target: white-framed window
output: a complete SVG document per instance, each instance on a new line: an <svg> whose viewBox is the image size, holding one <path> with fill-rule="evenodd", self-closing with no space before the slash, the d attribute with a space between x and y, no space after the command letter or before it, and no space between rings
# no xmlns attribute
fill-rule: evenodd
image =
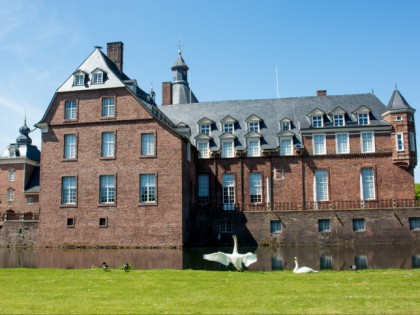
<svg viewBox="0 0 420 315"><path fill-rule="evenodd" d="M250 175L249 173L249 178L250 200L251 204L261 203L262 201L262 178L260 173L251 173Z"/></svg>
<svg viewBox="0 0 420 315"><path fill-rule="evenodd" d="M154 174L141 174L140 177L140 203L155 203L156 201L156 175Z"/></svg>
<svg viewBox="0 0 420 315"><path fill-rule="evenodd" d="M292 129L291 128L291 122L289 121L283 121L281 124L281 130L283 131Z"/></svg>
<svg viewBox="0 0 420 315"><path fill-rule="evenodd" d="M210 124L204 124L200 125L200 133L207 135L210 135L211 127L210 129Z"/></svg>
<svg viewBox="0 0 420 315"><path fill-rule="evenodd" d="M15 181L15 170L9 170L9 181Z"/></svg>
<svg viewBox="0 0 420 315"><path fill-rule="evenodd" d="M416 231L420 230L420 217L410 217L409 220L409 226L410 230L418 230Z"/></svg>
<svg viewBox="0 0 420 315"><path fill-rule="evenodd" d="M404 151L404 150L403 133L396 133L396 147L397 151Z"/></svg>
<svg viewBox="0 0 420 315"><path fill-rule="evenodd" d="M62 177L62 196L61 201L62 199L62 204L76 204L77 189L76 182L76 177L74 176L65 176L67 177Z"/></svg>
<svg viewBox="0 0 420 315"><path fill-rule="evenodd" d="M314 193L315 200L313 201L327 201L329 200L328 191L328 174L327 170L324 170L319 169L315 170L315 175L314 180L315 190L314 188L315 194Z"/></svg>
<svg viewBox="0 0 420 315"><path fill-rule="evenodd" d="M375 199L375 186L374 169L372 168L362 168L361 171L360 175L361 191L361 199L364 200L371 200Z"/></svg>
<svg viewBox="0 0 420 315"><path fill-rule="evenodd" d="M331 230L331 223L330 219L320 219L319 218L318 223L319 232L330 232Z"/></svg>
<svg viewBox="0 0 420 315"><path fill-rule="evenodd" d="M8 201L13 201L14 199L14 194L15 190L11 188L10 187L7 191Z"/></svg>
<svg viewBox="0 0 420 315"><path fill-rule="evenodd" d="M336 150L337 154L341 154L348 153L350 152L349 145L349 135L346 133L342 133L344 134L336 134Z"/></svg>
<svg viewBox="0 0 420 315"><path fill-rule="evenodd" d="M223 126L223 132L226 133L234 133L234 124L232 123L224 123Z"/></svg>
<svg viewBox="0 0 420 315"><path fill-rule="evenodd" d="M208 204L209 202L209 175L207 174L199 174L198 179L198 200L199 204Z"/></svg>
<svg viewBox="0 0 420 315"><path fill-rule="evenodd" d="M312 116L312 127L316 128L323 127L323 117L320 115L315 115L317 116Z"/></svg>
<svg viewBox="0 0 420 315"><path fill-rule="evenodd" d="M362 149L362 153L371 153L375 152L374 133L372 132L367 132L365 133L361 133L361 139L362 143L361 145Z"/></svg>
<svg viewBox="0 0 420 315"><path fill-rule="evenodd" d="M11 158L16 157L16 149L14 148L10 149L9 150L9 157Z"/></svg>
<svg viewBox="0 0 420 315"><path fill-rule="evenodd" d="M69 134L64 136L64 158L68 159L72 158L76 158L76 135L74 134Z"/></svg>
<svg viewBox="0 0 420 315"><path fill-rule="evenodd" d="M369 125L370 122L369 115L368 113L359 113L358 116L358 124L361 125Z"/></svg>
<svg viewBox="0 0 420 315"><path fill-rule="evenodd" d="M103 204L114 203L115 201L115 176L111 175L104 175L100 176L100 203Z"/></svg>
<svg viewBox="0 0 420 315"><path fill-rule="evenodd" d="M344 116L343 114L333 115L334 126L343 126L345 125Z"/></svg>
<svg viewBox="0 0 420 315"><path fill-rule="evenodd" d="M155 137L154 133L143 133L145 134L141 134L141 155L144 156L153 156L155 153Z"/></svg>
<svg viewBox="0 0 420 315"><path fill-rule="evenodd" d="M197 143L199 154L200 152L200 158L209 158L210 154L209 145L209 141L200 141Z"/></svg>
<svg viewBox="0 0 420 315"><path fill-rule="evenodd" d="M29 205L33 204L33 198L29 197L27 199L27 204Z"/></svg>
<svg viewBox="0 0 420 315"><path fill-rule="evenodd" d="M280 155L285 156L289 156L293 154L293 139L291 138L281 138L280 141Z"/></svg>
<svg viewBox="0 0 420 315"><path fill-rule="evenodd" d="M102 151L101 156L104 157L115 157L115 136L114 132L103 132L102 135Z"/></svg>
<svg viewBox="0 0 420 315"><path fill-rule="evenodd" d="M110 97L106 97L102 99L102 117L111 117L115 116L115 105L114 98Z"/></svg>
<svg viewBox="0 0 420 315"><path fill-rule="evenodd" d="M414 152L415 150L416 152L416 146L415 135L414 133L410 133L410 151Z"/></svg>
<svg viewBox="0 0 420 315"><path fill-rule="evenodd" d="M97 71L92 74L92 84L102 84L103 82L103 73L101 71Z"/></svg>
<svg viewBox="0 0 420 315"><path fill-rule="evenodd" d="M66 120L75 119L77 118L77 104L75 100L68 100L70 101L65 101L65 118Z"/></svg>
<svg viewBox="0 0 420 315"><path fill-rule="evenodd" d="M219 221L219 231L222 233L228 233L232 232L232 224L230 219L224 219Z"/></svg>
<svg viewBox="0 0 420 315"><path fill-rule="evenodd" d="M321 155L326 154L326 138L325 134L314 134L313 137L313 151L314 155Z"/></svg>
<svg viewBox="0 0 420 315"><path fill-rule="evenodd" d="M224 210L234 210L235 198L235 179L234 174L223 174L222 182L223 188L223 198Z"/></svg>
<svg viewBox="0 0 420 315"><path fill-rule="evenodd" d="M222 158L227 158L234 157L234 144L233 140L225 140L221 142L222 148L221 153Z"/></svg>
<svg viewBox="0 0 420 315"><path fill-rule="evenodd" d="M363 218L356 218L352 220L353 224L353 231L356 232L361 232L365 231L365 219Z"/></svg>
<svg viewBox="0 0 420 315"><path fill-rule="evenodd" d="M74 85L77 86L83 86L84 84L85 78L84 74L75 74L74 77Z"/></svg>
<svg viewBox="0 0 420 315"><path fill-rule="evenodd" d="M247 154L248 157L256 157L260 156L260 140L258 139L248 139Z"/></svg>
<svg viewBox="0 0 420 315"><path fill-rule="evenodd" d="M259 122L257 121L253 122L249 122L248 124L248 128L249 132L256 131L254 132L259 132Z"/></svg>
<svg viewBox="0 0 420 315"><path fill-rule="evenodd" d="M401 116L396 116L395 119L397 121L403 121L403 117Z"/></svg>
<svg viewBox="0 0 420 315"><path fill-rule="evenodd" d="M282 224L281 220L271 220L270 223L270 233L273 234L281 233L282 231Z"/></svg>

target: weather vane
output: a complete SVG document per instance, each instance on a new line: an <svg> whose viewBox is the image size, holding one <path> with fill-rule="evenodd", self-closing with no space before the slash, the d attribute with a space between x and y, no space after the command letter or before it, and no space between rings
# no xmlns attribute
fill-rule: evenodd
<svg viewBox="0 0 420 315"><path fill-rule="evenodd" d="M181 54L181 47L185 45L181 44L181 38L180 38L177 45L178 45L178 53Z"/></svg>

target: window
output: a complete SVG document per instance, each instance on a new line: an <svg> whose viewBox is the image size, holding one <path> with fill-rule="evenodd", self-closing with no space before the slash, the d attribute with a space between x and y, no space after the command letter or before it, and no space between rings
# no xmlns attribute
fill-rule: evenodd
<svg viewBox="0 0 420 315"><path fill-rule="evenodd" d="M223 124L223 132L228 133L233 133L234 131L234 124L232 123L227 123Z"/></svg>
<svg viewBox="0 0 420 315"><path fill-rule="evenodd" d="M103 82L103 73L100 71L96 71L98 72L94 72L92 76L92 84L102 84Z"/></svg>
<svg viewBox="0 0 420 315"><path fill-rule="evenodd" d="M325 135L323 134L316 134L318 135L313 135L313 149L314 155L319 155L326 154L326 142Z"/></svg>
<svg viewBox="0 0 420 315"><path fill-rule="evenodd" d="M282 257L276 256L272 256L272 270L283 270L283 264Z"/></svg>
<svg viewBox="0 0 420 315"><path fill-rule="evenodd" d="M349 138L348 134L336 134L336 150L337 154L349 153Z"/></svg>
<svg viewBox="0 0 420 315"><path fill-rule="evenodd" d="M232 232L232 227L231 220L227 219L219 221L219 229L221 233L228 233Z"/></svg>
<svg viewBox="0 0 420 315"><path fill-rule="evenodd" d="M396 136L396 147L397 151L404 151L403 134L401 133L397 133Z"/></svg>
<svg viewBox="0 0 420 315"><path fill-rule="evenodd" d="M342 114L338 115L335 115L333 116L334 126L344 126L344 115Z"/></svg>
<svg viewBox="0 0 420 315"><path fill-rule="evenodd" d="M112 117L115 115L114 98L107 97L102 99L102 117Z"/></svg>
<svg viewBox="0 0 420 315"><path fill-rule="evenodd" d="M77 74L75 75L74 76L74 85L79 86L85 85L84 84L84 74Z"/></svg>
<svg viewBox="0 0 420 315"><path fill-rule="evenodd" d="M233 174L223 174L222 184L223 186L223 198L224 210L234 210L235 196L235 179Z"/></svg>
<svg viewBox="0 0 420 315"><path fill-rule="evenodd" d="M76 177L72 176L67 176L69 177L63 177L62 180L62 204L76 204L77 189L76 186Z"/></svg>
<svg viewBox="0 0 420 315"><path fill-rule="evenodd" d="M355 264L357 268L357 270L367 269L367 257L365 255L355 256Z"/></svg>
<svg viewBox="0 0 420 315"><path fill-rule="evenodd" d="M33 204L33 198L29 198L31 197L27 198L27 204L29 205Z"/></svg>
<svg viewBox="0 0 420 315"><path fill-rule="evenodd" d="M16 149L12 148L14 149L9 149L9 157L11 158L16 157Z"/></svg>
<svg viewBox="0 0 420 315"><path fill-rule="evenodd" d="M248 139L248 143L247 154L248 157L256 157L260 156L260 143L259 139Z"/></svg>
<svg viewBox="0 0 420 315"><path fill-rule="evenodd" d="M367 113L359 113L358 116L358 124L361 125L369 125L369 114Z"/></svg>
<svg viewBox="0 0 420 315"><path fill-rule="evenodd" d="M103 204L107 204L114 203L115 201L115 187L114 176L112 175L106 175L104 176L100 176L100 203Z"/></svg>
<svg viewBox="0 0 420 315"><path fill-rule="evenodd" d="M9 173L9 181L14 181L15 179L15 171L14 170L10 170Z"/></svg>
<svg viewBox="0 0 420 315"><path fill-rule="evenodd" d="M293 139L291 138L282 138L280 142L280 155L285 156L292 155L293 153Z"/></svg>
<svg viewBox="0 0 420 315"><path fill-rule="evenodd" d="M280 233L282 230L282 224L281 220L273 220L271 221L270 222L270 233L272 234L276 233Z"/></svg>
<svg viewBox="0 0 420 315"><path fill-rule="evenodd" d="M69 135L65 135L64 138L64 158L68 159L72 158L76 158L76 136L75 134L71 134Z"/></svg>
<svg viewBox="0 0 420 315"><path fill-rule="evenodd" d="M248 126L249 132L256 131L254 132L259 132L259 122L249 122Z"/></svg>
<svg viewBox="0 0 420 315"><path fill-rule="evenodd" d="M199 174L198 179L198 200L199 204L208 204L209 202L209 175L207 174Z"/></svg>
<svg viewBox="0 0 420 315"><path fill-rule="evenodd" d="M191 160L191 145L189 141L187 144L187 161L190 162Z"/></svg>
<svg viewBox="0 0 420 315"><path fill-rule="evenodd" d="M208 135L210 134L210 124L204 124L200 125L200 133Z"/></svg>
<svg viewBox="0 0 420 315"><path fill-rule="evenodd" d="M314 180L315 188L315 200L313 201L328 201L328 174L327 170L315 170L315 176Z"/></svg>
<svg viewBox="0 0 420 315"><path fill-rule="evenodd" d="M72 100L73 101L65 101L65 118L66 120L75 119L77 118L77 108L76 101Z"/></svg>
<svg viewBox="0 0 420 315"><path fill-rule="evenodd" d="M375 189L374 176L374 172L373 168L362 168L361 171L361 195L362 200L370 200L375 199Z"/></svg>
<svg viewBox="0 0 420 315"><path fill-rule="evenodd" d="M7 191L8 201L13 201L14 199L14 194L15 190L11 188L10 187Z"/></svg>
<svg viewBox="0 0 420 315"><path fill-rule="evenodd" d="M357 232L361 232L365 231L365 219L361 218L357 218L352 220L353 222L353 231Z"/></svg>
<svg viewBox="0 0 420 315"><path fill-rule="evenodd" d="M409 226L410 230L420 230L420 217L410 217L409 220Z"/></svg>
<svg viewBox="0 0 420 315"><path fill-rule="evenodd" d="M144 156L151 156L155 155L155 137L153 133L148 133L146 134L142 134L141 137L141 155Z"/></svg>
<svg viewBox="0 0 420 315"><path fill-rule="evenodd" d="M140 176L140 203L155 203L156 201L156 178L155 174L143 174L141 175Z"/></svg>
<svg viewBox="0 0 420 315"><path fill-rule="evenodd" d="M320 219L319 218L318 223L319 232L329 232L331 231L330 220L331 219Z"/></svg>
<svg viewBox="0 0 420 315"><path fill-rule="evenodd" d="M414 133L410 133L410 151L414 152L415 150L416 152L416 146L415 135Z"/></svg>
<svg viewBox="0 0 420 315"><path fill-rule="evenodd" d="M209 142L207 141L203 142L198 142L197 144L198 146L198 150L200 154L200 158L209 158L210 154L209 147Z"/></svg>
<svg viewBox="0 0 420 315"><path fill-rule="evenodd" d="M362 149L362 153L371 153L375 152L374 138L374 134L372 133L361 133Z"/></svg>
<svg viewBox="0 0 420 315"><path fill-rule="evenodd" d="M320 269L323 270L332 270L332 256L321 256L320 259Z"/></svg>
<svg viewBox="0 0 420 315"><path fill-rule="evenodd" d="M66 221L66 226L69 227L74 227L75 225L75 219L73 218L67 218Z"/></svg>
<svg viewBox="0 0 420 315"><path fill-rule="evenodd" d="M401 116L396 116L396 119L394 120L399 121L403 121L403 117Z"/></svg>
<svg viewBox="0 0 420 315"><path fill-rule="evenodd" d="M107 218L102 217L100 218L99 219L99 227L107 227L107 220L108 222Z"/></svg>
<svg viewBox="0 0 420 315"><path fill-rule="evenodd" d="M281 124L281 128L284 132L285 130L289 130L291 129L291 125L290 127L291 124L290 121L283 121Z"/></svg>
<svg viewBox="0 0 420 315"><path fill-rule="evenodd" d="M262 183L261 174L259 173L251 173L249 176L250 197L250 202L253 204L262 202Z"/></svg>
<svg viewBox="0 0 420 315"><path fill-rule="evenodd" d="M102 149L101 156L104 157L114 157L115 155L115 136L113 132L103 132L102 135Z"/></svg>
<svg viewBox="0 0 420 315"><path fill-rule="evenodd" d="M323 117L321 116L313 116L312 119L312 126L316 128L321 127L323 127Z"/></svg>
<svg viewBox="0 0 420 315"><path fill-rule="evenodd" d="M412 258L412 268L420 268L420 255L413 255Z"/></svg>
<svg viewBox="0 0 420 315"><path fill-rule="evenodd" d="M233 141L223 141L221 142L222 146L222 153L221 151L222 158L234 157L234 152L233 143L234 145Z"/></svg>

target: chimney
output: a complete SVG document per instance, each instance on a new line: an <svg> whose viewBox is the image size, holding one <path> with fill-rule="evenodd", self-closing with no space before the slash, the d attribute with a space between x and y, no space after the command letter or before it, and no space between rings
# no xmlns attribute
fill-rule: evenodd
<svg viewBox="0 0 420 315"><path fill-rule="evenodd" d="M170 82L163 82L162 85L162 105L169 105L173 104L172 95L172 83Z"/></svg>
<svg viewBox="0 0 420 315"><path fill-rule="evenodd" d="M107 43L107 55L110 60L114 62L118 69L122 74L123 70L123 42L113 42L111 43Z"/></svg>
<svg viewBox="0 0 420 315"><path fill-rule="evenodd" d="M317 96L327 96L327 90L318 90L316 93Z"/></svg>

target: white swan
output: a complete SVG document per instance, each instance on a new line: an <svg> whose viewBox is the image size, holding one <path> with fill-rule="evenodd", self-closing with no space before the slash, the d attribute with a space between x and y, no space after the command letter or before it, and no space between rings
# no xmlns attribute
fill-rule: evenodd
<svg viewBox="0 0 420 315"><path fill-rule="evenodd" d="M310 268L305 266L299 267L298 265L298 261L296 256L294 259L295 263L295 267L293 271L293 272L299 274L304 273L319 272Z"/></svg>
<svg viewBox="0 0 420 315"><path fill-rule="evenodd" d="M210 261L215 261L227 266L232 263L238 271L242 271L242 263L247 267L253 263L257 262L257 257L254 253L249 252L245 254L238 254L238 243L236 235L233 235L234 243L234 248L232 254L228 254L221 252L203 255L203 258Z"/></svg>

